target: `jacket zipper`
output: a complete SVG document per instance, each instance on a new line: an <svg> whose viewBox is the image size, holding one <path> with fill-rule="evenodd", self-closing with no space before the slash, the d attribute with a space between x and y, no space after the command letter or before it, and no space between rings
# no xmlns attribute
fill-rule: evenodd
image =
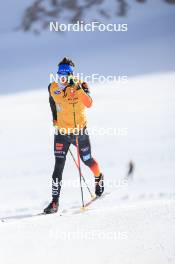
<svg viewBox="0 0 175 264"><path fill-rule="evenodd" d="M73 111L74 125L75 129L77 126L76 121L75 108L75 104L73 102Z"/></svg>

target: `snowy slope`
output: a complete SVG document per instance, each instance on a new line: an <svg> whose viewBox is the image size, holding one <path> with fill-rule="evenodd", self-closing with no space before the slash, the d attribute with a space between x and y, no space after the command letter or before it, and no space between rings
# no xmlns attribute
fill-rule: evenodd
<svg viewBox="0 0 175 264"><path fill-rule="evenodd" d="M91 135L94 155L100 162L106 178L106 191L111 193L91 206L89 211L81 214L71 214L75 210L70 208L80 206L80 192L77 186L78 174L69 155L64 174L65 185L63 188L60 203L60 213L55 215L21 219L12 219L6 222L0 222L0 242L1 262L7 264L26 263L47 263L52 261L66 263L74 262L81 263L133 263L175 263L174 245L175 235L174 225L175 215L175 179L174 175L175 167L175 143L174 136L175 130L174 121L175 111L174 106L175 92L174 88L175 74L151 75L132 78L127 84L113 83L97 85L91 89L94 100L94 107L88 111L89 121L89 128L127 128L127 135L110 136L104 135ZM1 96L0 101L0 144L1 148L0 157L0 218L16 215L20 216L40 212L50 199L51 176L54 160L52 151L53 137L47 90L38 90L11 96ZM135 164L134 182L124 182L128 163L131 158ZM83 167L84 174L88 182L93 186L93 178L90 174L88 169ZM90 199L86 192L86 200ZM67 213L60 216L62 211ZM74 183L74 187L69 186Z"/></svg>
<svg viewBox="0 0 175 264"><path fill-rule="evenodd" d="M143 203L139 205L116 207L111 207L107 210L88 212L83 215L76 215L69 217L48 216L15 222L1 226L1 259L2 263L36 263L46 263L55 262L68 264L69 263L108 263L114 264L117 263L127 264L136 263L158 263L162 264L169 263L175 263L174 248L173 242L175 237L174 228L175 203L171 201L161 201L152 203Z"/></svg>

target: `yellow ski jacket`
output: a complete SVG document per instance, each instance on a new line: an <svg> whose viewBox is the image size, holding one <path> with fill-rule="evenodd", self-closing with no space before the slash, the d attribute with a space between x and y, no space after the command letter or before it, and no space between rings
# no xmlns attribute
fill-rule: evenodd
<svg viewBox="0 0 175 264"><path fill-rule="evenodd" d="M85 128L87 124L87 120L85 112L85 108L87 107L91 107L92 103L92 99L90 96L89 90L87 84L85 82L71 86L67 86L65 90L60 89L58 85L58 83L54 82L48 86L50 96L49 99L52 112L54 125L56 125L57 126L59 130L69 131L76 128L79 130Z"/></svg>

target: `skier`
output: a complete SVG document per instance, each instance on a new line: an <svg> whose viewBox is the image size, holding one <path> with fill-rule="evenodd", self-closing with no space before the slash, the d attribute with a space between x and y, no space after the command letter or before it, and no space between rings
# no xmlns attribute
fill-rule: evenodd
<svg viewBox="0 0 175 264"><path fill-rule="evenodd" d="M49 101L53 118L53 124L58 129L54 136L54 145L55 165L52 177L52 201L44 210L45 214L55 213L58 211L60 192L61 188L62 176L68 150L71 144L78 147L79 152L82 162L90 168L95 177L95 192L96 196L101 196L104 190L103 179L103 175L100 170L98 163L92 156L89 136L87 132L87 122L85 112L85 107L91 107L92 101L87 83L81 81L74 77L73 72L75 65L69 58L64 58L58 65L58 83L54 82L48 85L49 97Z"/></svg>

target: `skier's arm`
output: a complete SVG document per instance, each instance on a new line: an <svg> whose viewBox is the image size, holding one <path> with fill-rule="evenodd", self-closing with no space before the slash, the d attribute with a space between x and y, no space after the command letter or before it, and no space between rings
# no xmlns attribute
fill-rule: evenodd
<svg viewBox="0 0 175 264"><path fill-rule="evenodd" d="M51 95L50 89L51 85L50 83L48 87L49 95L49 102L52 114L53 120L53 124L56 124L57 118L57 116L56 105L52 96Z"/></svg>
<svg viewBox="0 0 175 264"><path fill-rule="evenodd" d="M87 83L84 82L80 85L79 85L77 89L81 99L84 105L89 108L90 107L92 106L92 99L90 95L89 89Z"/></svg>

